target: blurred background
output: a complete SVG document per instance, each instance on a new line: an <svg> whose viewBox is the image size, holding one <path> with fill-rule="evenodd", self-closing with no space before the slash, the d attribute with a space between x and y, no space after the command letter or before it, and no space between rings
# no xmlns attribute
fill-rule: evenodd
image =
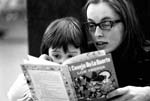
<svg viewBox="0 0 150 101"><path fill-rule="evenodd" d="M8 91L10 87L16 79L18 74L22 72L20 66L21 63L23 63L23 59L26 58L27 54L29 54L38 57L40 56L40 45L43 33L51 21L57 18L68 16L73 16L77 18L81 21L85 21L82 17L82 8L88 0L0 0L0 101L8 101L7 94ZM150 19L150 0L141 0L143 1L132 0L136 9L141 25L142 28L145 34L147 40L150 40L150 32L149 27Z"/></svg>
<svg viewBox="0 0 150 101"><path fill-rule="evenodd" d="M27 35L28 37L27 30L27 26L26 7L26 0L0 0L0 101L8 101L7 94L8 90L12 84L16 79L18 74L21 72L20 65L28 53L28 46Z"/></svg>

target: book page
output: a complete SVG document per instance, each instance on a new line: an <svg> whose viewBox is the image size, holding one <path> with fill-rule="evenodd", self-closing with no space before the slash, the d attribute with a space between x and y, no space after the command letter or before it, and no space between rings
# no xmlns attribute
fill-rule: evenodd
<svg viewBox="0 0 150 101"><path fill-rule="evenodd" d="M41 64L46 65L60 65L60 64L50 61L42 59L29 55L28 54L27 59L24 59L24 64L32 64L41 65L39 64L43 65Z"/></svg>
<svg viewBox="0 0 150 101"><path fill-rule="evenodd" d="M24 65L23 68L24 73L27 80L27 82L31 91L34 100L37 101L69 101L69 99L66 91L65 86L63 81L61 72L56 70L48 69L48 67L40 66L39 67L34 65Z"/></svg>

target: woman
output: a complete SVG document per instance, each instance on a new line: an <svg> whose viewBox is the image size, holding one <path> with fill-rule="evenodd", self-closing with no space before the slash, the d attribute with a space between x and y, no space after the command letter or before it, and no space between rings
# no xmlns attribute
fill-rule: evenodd
<svg viewBox="0 0 150 101"><path fill-rule="evenodd" d="M107 95L107 99L109 99L109 101L149 101L150 99L150 79L147 77L149 72L148 71L147 65L150 65L148 57L150 53L146 52L145 53L146 48L144 48L145 42L143 34L140 29L138 20L136 16L135 11L132 4L129 0L89 0L85 6L84 11L85 9L85 14L87 21L88 28L89 32L93 35L94 41L94 43L98 50L102 50L102 49L106 51L106 53L112 53L112 55L116 71L119 84L120 88L117 89L111 92Z"/></svg>

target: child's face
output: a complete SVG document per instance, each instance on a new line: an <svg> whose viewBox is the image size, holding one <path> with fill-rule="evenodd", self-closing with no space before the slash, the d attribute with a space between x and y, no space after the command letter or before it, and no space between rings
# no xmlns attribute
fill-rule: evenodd
<svg viewBox="0 0 150 101"><path fill-rule="evenodd" d="M76 48L72 45L68 45L68 51L65 53L62 47L61 48L53 49L50 47L48 52L50 57L52 58L53 62L55 62L61 64L66 60L70 58L80 54L81 53L80 48Z"/></svg>

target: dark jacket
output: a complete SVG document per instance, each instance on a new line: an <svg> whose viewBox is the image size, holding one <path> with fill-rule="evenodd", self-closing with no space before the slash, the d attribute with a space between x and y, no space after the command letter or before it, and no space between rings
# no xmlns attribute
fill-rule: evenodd
<svg viewBox="0 0 150 101"><path fill-rule="evenodd" d="M117 76L118 82L120 87L131 85L134 86L145 86L149 85L150 87L150 69L149 71L150 65L150 40L148 43L144 45L145 46L141 48L136 52L137 54L135 55L132 50L132 48L130 49L132 52L127 53L126 55L122 56L122 51L120 50L116 52L112 52L112 57L115 68L115 69ZM89 47L88 51L95 51L96 49L94 45L90 44ZM123 47L122 49L124 49Z"/></svg>
<svg viewBox="0 0 150 101"><path fill-rule="evenodd" d="M134 59L135 60L132 60L134 56L131 53L129 57L129 58L124 59L124 57L119 57L113 56L113 53L112 55L115 68L117 75L119 86L121 87L130 85L131 86L145 86L149 85L150 87L150 69L149 71L150 65L150 45L149 45L142 47L142 49L141 50L136 53L138 53Z"/></svg>

